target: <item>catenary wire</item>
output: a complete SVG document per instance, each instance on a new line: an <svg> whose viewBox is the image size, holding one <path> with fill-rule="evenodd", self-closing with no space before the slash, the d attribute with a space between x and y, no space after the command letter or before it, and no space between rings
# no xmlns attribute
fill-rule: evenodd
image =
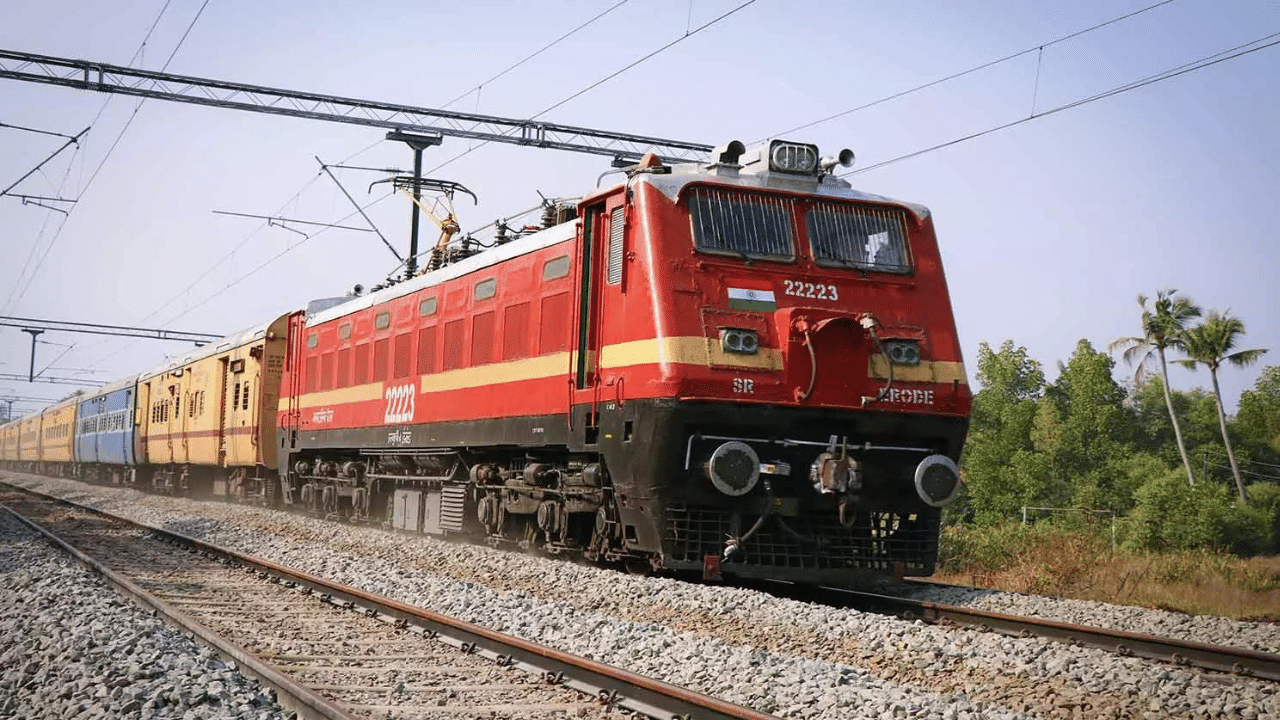
<svg viewBox="0 0 1280 720"><path fill-rule="evenodd" d="M620 0L618 2L554 40L516 62L489 78L479 83L474 87L459 95L443 105L442 109L447 108L472 93L477 91L514 70L582 30L624 5L631 0Z"/></svg>
<svg viewBox="0 0 1280 720"><path fill-rule="evenodd" d="M527 119L534 120L554 110L609 81L674 46L746 8L756 2L756 0L748 0L739 5L643 56L621 68L575 92ZM427 173L433 173L472 153L482 147L489 145L491 140L479 143L433 167ZM512 134L519 129L513 129L506 134Z"/></svg>
<svg viewBox="0 0 1280 720"><path fill-rule="evenodd" d="M456 102L468 94L516 69L552 47L587 27L630 0L621 0L615 4L547 44L535 52L514 63L495 75L480 83L472 90L462 94L445 104L444 108ZM174 300L190 291L195 285L206 277L215 269L223 264L259 232L269 226L265 223L249 235L180 293L143 319L149 319ZM291 203L298 201L303 193L317 181L319 173L295 193L291 199L283 204L276 214L283 211ZM382 142L381 138L371 144L339 161L338 165L344 164L368 151ZM365 206L367 209L383 199ZM166 321L173 322L176 318Z"/></svg>
<svg viewBox="0 0 1280 720"><path fill-rule="evenodd" d="M1280 35L1276 33L1228 50L1211 55L1162 73L1116 87L1104 92L1062 105L1040 113L1005 123L861 168L840 174L843 177L864 173L975 139L1034 120L1130 91L1205 68L1280 44L1276 41L1246 50L1240 50Z"/></svg>
<svg viewBox="0 0 1280 720"><path fill-rule="evenodd" d="M32 246L27 259L24 263L7 297L3 308L7 312L14 301L14 295L30 267L30 263L41 243L47 223L45 223ZM130 60L130 65L137 61L142 55L149 39L165 14L172 0L167 0L164 4ZM110 102L115 96L110 94L101 104L90 123L89 128L95 126L101 118ZM50 245L56 242L57 237L70 214L69 211L63 218ZM64 176L63 181L58 187L58 192L60 196L69 178L70 165L68 171ZM72 162L82 149L78 144L72 156ZM29 280L24 286L23 293L30 284Z"/></svg>
<svg viewBox="0 0 1280 720"><path fill-rule="evenodd" d="M131 114L91 175L76 197L77 202L86 194L117 147L145 101L145 97L137 102ZM13 302L20 302L34 280L59 239L75 206L73 206L57 229ZM166 70L189 35L192 29L203 13L210 0L204 0L201 6L162 67L161 72ZM163 7L167 9L169 2ZM156 27L153 23L152 30ZM156 23L160 22L158 17ZM151 36L149 31L147 37Z"/></svg>
<svg viewBox="0 0 1280 720"><path fill-rule="evenodd" d="M778 137L809 128L942 84L1006 62L1097 30L1172 3L1176 0L1163 0L1163 1L1089 27L1036 45L1023 50L917 86L888 95L842 112L770 135L769 137Z"/></svg>

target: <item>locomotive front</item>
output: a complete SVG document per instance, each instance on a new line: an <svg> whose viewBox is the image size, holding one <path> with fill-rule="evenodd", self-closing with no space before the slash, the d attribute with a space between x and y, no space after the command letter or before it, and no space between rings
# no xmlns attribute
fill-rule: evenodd
<svg viewBox="0 0 1280 720"><path fill-rule="evenodd" d="M774 141L748 153L738 142L720 147L709 166L641 165L629 179L625 265L632 278L621 278L629 306L616 309L622 317L646 316L643 326L614 329L653 340L616 343L614 357L601 356L599 386L614 388L619 402L605 402L602 412L618 416L623 432L602 444L618 500L618 522L630 552L649 552L656 567L713 577L768 578L840 584L868 575L930 575L936 559L941 510L961 490L957 463L966 433L971 401L931 217L925 208L855 191L831 171L852 161L850 152L823 161L814 146Z"/></svg>

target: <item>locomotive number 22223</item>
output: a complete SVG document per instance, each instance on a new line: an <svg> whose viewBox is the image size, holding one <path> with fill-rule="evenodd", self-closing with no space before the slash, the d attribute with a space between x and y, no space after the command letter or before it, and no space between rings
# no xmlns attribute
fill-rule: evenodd
<svg viewBox="0 0 1280 720"><path fill-rule="evenodd" d="M838 301L838 292L835 285L807 282L795 280L784 280L784 295L807 298Z"/></svg>
<svg viewBox="0 0 1280 720"><path fill-rule="evenodd" d="M385 413L384 422L389 424L409 422L413 420L416 407L416 388L414 384L396 386L388 386L385 390L384 396L387 403Z"/></svg>

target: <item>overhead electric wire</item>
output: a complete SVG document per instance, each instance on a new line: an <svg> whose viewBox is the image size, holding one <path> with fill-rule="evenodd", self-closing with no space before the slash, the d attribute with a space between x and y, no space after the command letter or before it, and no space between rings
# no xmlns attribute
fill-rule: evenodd
<svg viewBox="0 0 1280 720"><path fill-rule="evenodd" d="M60 133L32 128L0 122L0 128L7 128L34 133L67 138L71 138L72 136Z"/></svg>
<svg viewBox="0 0 1280 720"><path fill-rule="evenodd" d="M132 112L97 166L80 190L76 198L77 202L84 197L113 153L145 102L145 98L139 100ZM20 302L59 239L75 207L74 205L57 229L13 302ZM205 0L162 67L161 73L167 69L210 1ZM172 0L167 0L134 56L138 57ZM94 121L100 117L106 106L105 101ZM6 310L10 306L6 303Z"/></svg>
<svg viewBox="0 0 1280 720"><path fill-rule="evenodd" d="M535 120L643 63L668 49L731 16L756 2L756 0L748 0L726 12L656 49L621 68L575 92L528 118L530 121ZM433 173L447 166L480 148L488 145L490 141L484 141L477 144L432 168L428 173Z"/></svg>
<svg viewBox="0 0 1280 720"><path fill-rule="evenodd" d="M1239 46L1210 55L1161 73L1122 85L1103 92L1038 113L976 132L862 168L839 174L843 177L859 174L949 147L1031 121L1127 92L1158 82L1179 76L1280 44L1280 40L1246 50L1242 49L1280 36L1279 32Z"/></svg>
<svg viewBox="0 0 1280 720"><path fill-rule="evenodd" d="M824 118L801 125L769 136L780 137L843 117L938 85L1006 62L1097 30L1171 3L1176 0L1163 0L1163 1L1078 31L1035 45L1023 50L920 85L898 92Z"/></svg>
<svg viewBox="0 0 1280 720"><path fill-rule="evenodd" d="M530 60L588 26L624 4L630 0L622 0L549 43L534 53L518 61L507 68L476 86L478 88L485 85L521 66ZM190 291L197 284L228 259L254 236L268 226L264 223L210 268L189 285L183 291L147 316L144 321L152 317L174 300ZM308 181L290 200L285 203L277 213L282 212L289 204L298 200L302 194L314 184L319 176L317 172L317 176ZM333 166L344 164L366 152L382 142L381 138L370 145L340 161ZM187 309L180 315L170 319L165 322L172 322L236 284L232 283L218 291L214 295ZM469 91L446 103L445 107L458 101L472 91ZM265 264L254 271L256 272L280 257L283 253L267 260ZM363 207L368 208L386 199L387 195ZM286 253L302 243L298 243L285 250ZM344 217L340 222L352 217L354 213ZM436 169L444 166L440 165Z"/></svg>
<svg viewBox="0 0 1280 720"><path fill-rule="evenodd" d="M11 306L14 295L26 274L31 262L44 236L45 231L48 225L48 217L42 226L13 285L2 309L7 312ZM150 38L170 5L171 0L166 1L130 60L130 64L136 62L142 54ZM114 95L109 95L103 101L94 117L89 124L90 129L96 125L104 113ZM63 220L56 231L54 237L50 242L50 246L55 243L71 213L64 213ZM69 163L62 182L57 189L58 195L62 195L62 191L66 186L72 167ZM78 145L71 161L78 155L80 148ZM30 284L29 280L23 287L23 295Z"/></svg>
<svg viewBox="0 0 1280 720"><path fill-rule="evenodd" d="M252 270L239 276L234 280L197 303L171 318L167 322L173 322L181 318L235 286L255 275L283 256L332 228L324 228L319 231L296 242L260 264ZM395 195L395 191L391 191L361 208L361 210L371 207ZM342 223L358 214L359 210L350 213L337 221L337 223Z"/></svg>
<svg viewBox="0 0 1280 720"><path fill-rule="evenodd" d="M597 21L625 4L631 0L620 0L620 1L547 44L531 54L525 57L451 100L443 105L441 109L446 109L473 92L475 92L512 71Z"/></svg>

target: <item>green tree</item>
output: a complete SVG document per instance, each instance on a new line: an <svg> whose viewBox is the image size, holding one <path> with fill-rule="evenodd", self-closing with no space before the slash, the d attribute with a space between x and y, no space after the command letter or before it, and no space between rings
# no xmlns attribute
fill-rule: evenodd
<svg viewBox="0 0 1280 720"><path fill-rule="evenodd" d="M1166 354L1167 349L1181 349L1183 333L1191 320L1201 314L1201 309L1185 296L1178 295L1175 289L1158 291L1152 310L1147 308L1148 296L1140 294L1137 299L1142 311L1142 336L1121 337L1109 345L1110 350L1125 348L1123 358L1128 365L1135 365L1136 360L1135 385L1140 385L1147 363L1155 356L1159 360L1166 404L1183 464L1190 485L1194 485L1194 479L1169 390Z"/></svg>
<svg viewBox="0 0 1280 720"><path fill-rule="evenodd" d="M1218 368L1225 362L1237 367L1244 367L1255 362L1268 351L1264 349L1235 350L1236 345L1245 333L1244 321L1230 315L1229 309L1226 313L1210 312L1203 323L1184 332L1182 349L1189 359L1176 361L1193 370L1199 365L1205 365L1210 371L1221 433L1239 497L1242 503L1247 503L1246 491L1227 429L1227 424L1217 374Z"/></svg>
<svg viewBox="0 0 1280 720"><path fill-rule="evenodd" d="M1087 340L1081 339L1057 379L1046 391L1046 397L1055 408L1060 419L1056 444L1042 443L1036 448L1054 455L1052 464L1072 486L1072 504L1081 508L1120 510L1131 504L1129 489L1124 482L1123 458L1131 452L1132 423L1125 405L1126 392L1113 380L1114 361L1107 355L1096 351Z"/></svg>
<svg viewBox="0 0 1280 720"><path fill-rule="evenodd" d="M974 397L969 437L965 448L962 466L968 490L966 502L980 524L1008 517L1026 502L1038 477L1030 458L1021 456L1033 450L1031 436L1037 412L1037 403L1044 390L1044 375L1040 363L1031 358L1025 347L1015 347L1012 340L1006 340L996 352L984 341L979 347L976 379L982 388ZM1024 471L1015 475L1008 471L1010 463L1015 463Z"/></svg>
<svg viewBox="0 0 1280 720"><path fill-rule="evenodd" d="M1253 389L1245 390L1241 395L1234 425L1238 428L1241 435L1255 443L1269 448L1280 456L1280 366L1270 366L1264 368Z"/></svg>

